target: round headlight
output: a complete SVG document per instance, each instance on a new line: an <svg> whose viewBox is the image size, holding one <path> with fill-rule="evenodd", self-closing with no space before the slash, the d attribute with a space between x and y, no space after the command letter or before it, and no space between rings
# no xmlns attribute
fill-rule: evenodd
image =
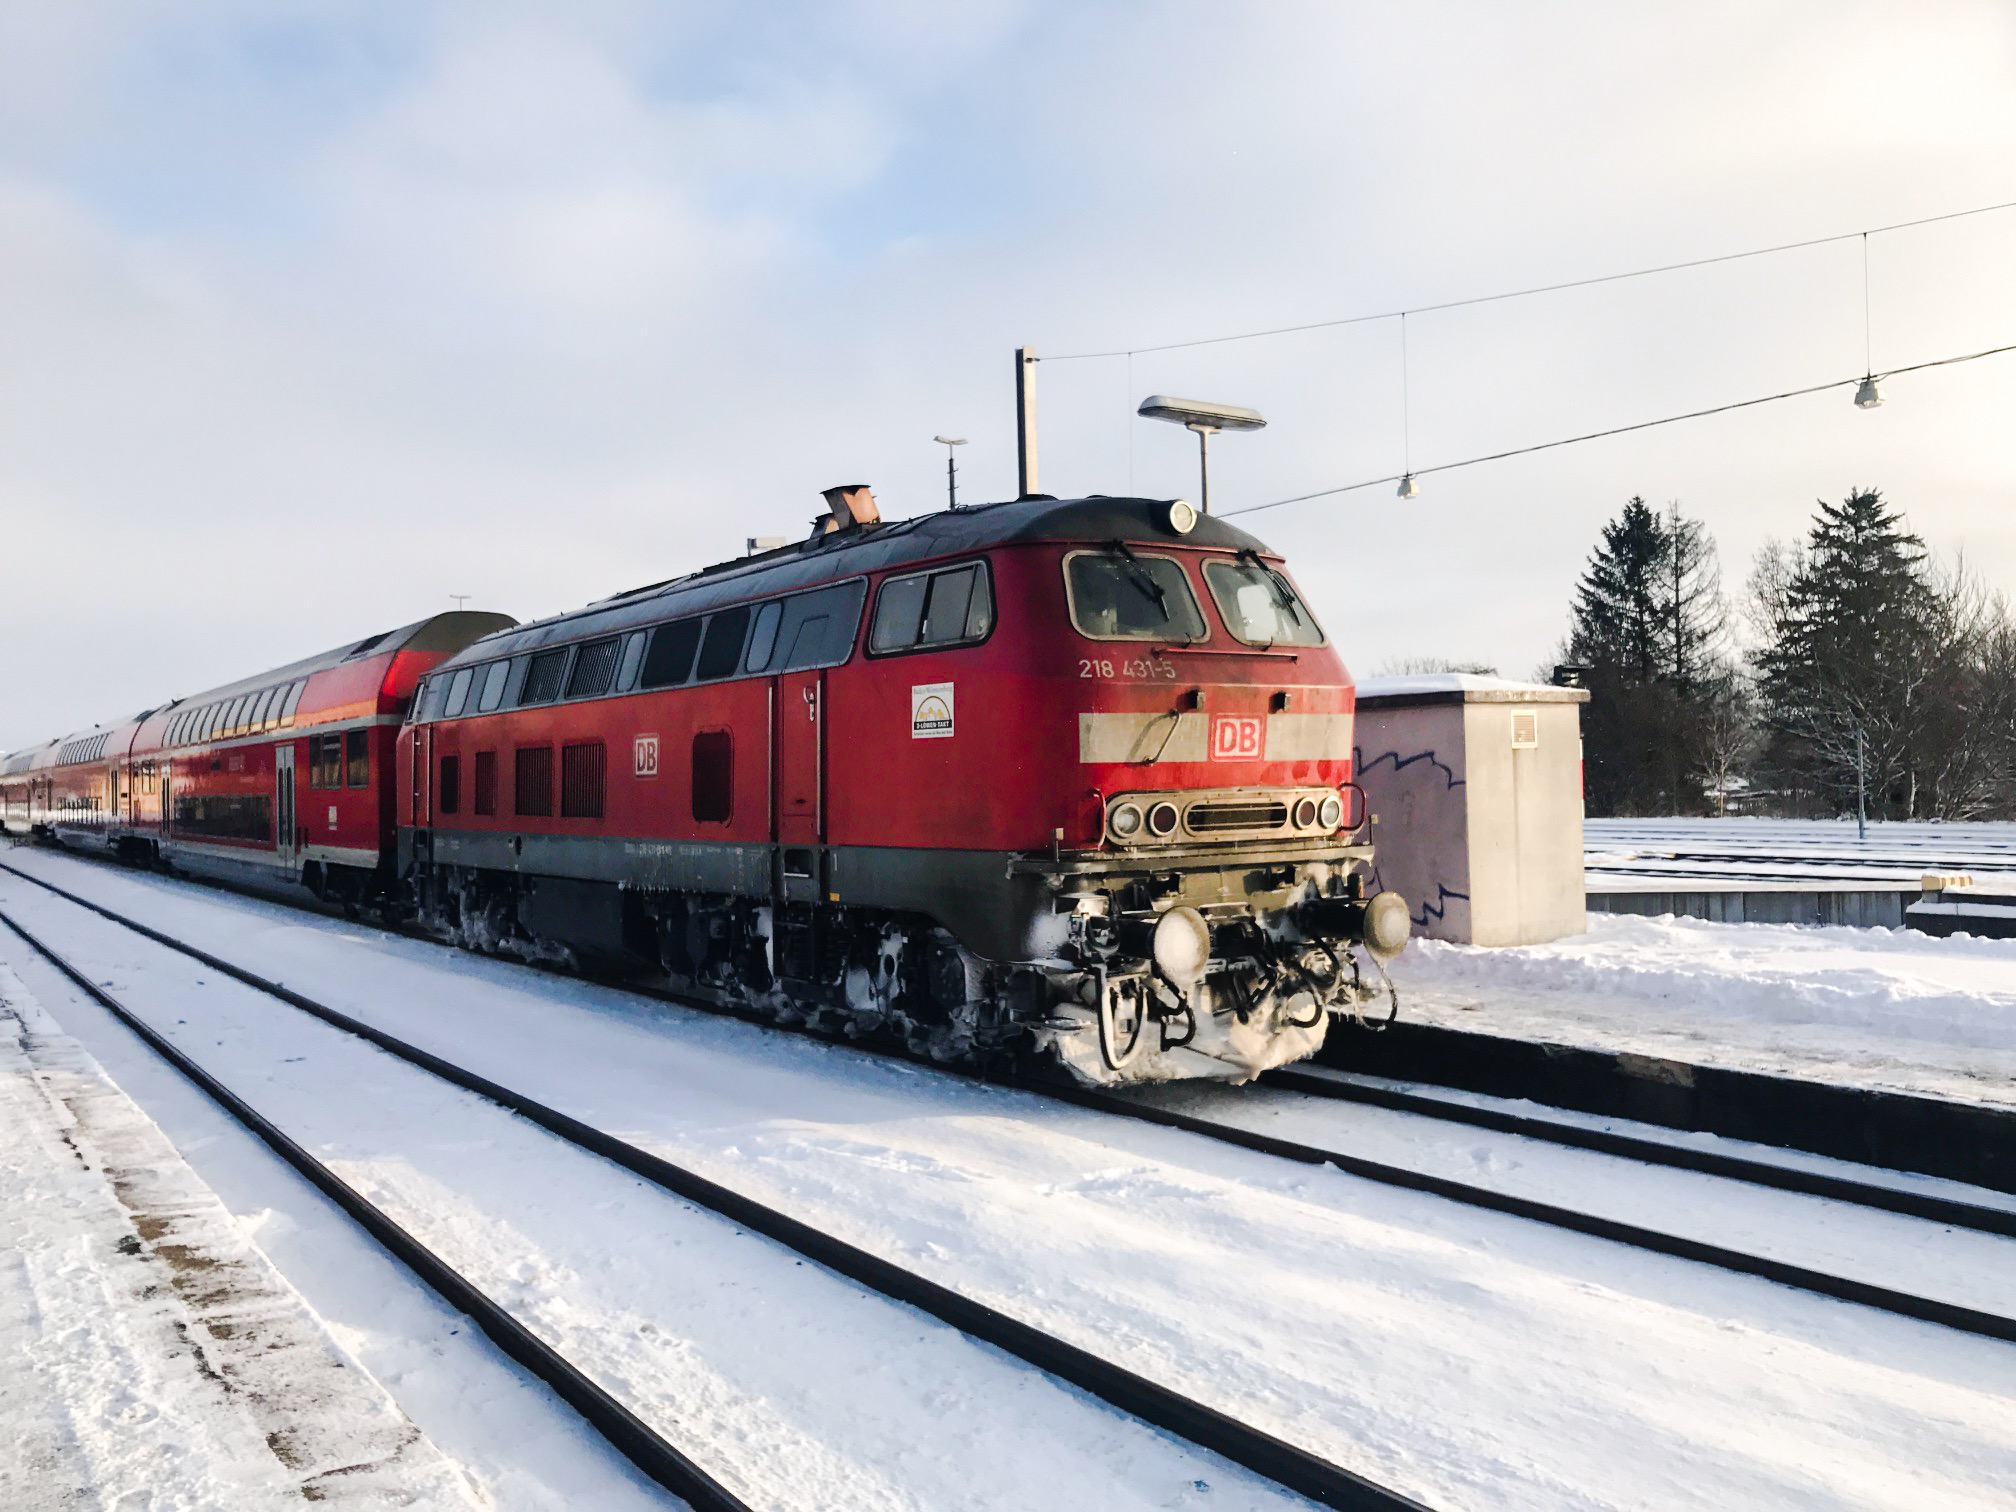
<svg viewBox="0 0 2016 1512"><path fill-rule="evenodd" d="M1340 797L1331 794L1322 801L1318 816L1321 827L1326 830L1335 830L1344 818L1344 807Z"/></svg>
<svg viewBox="0 0 2016 1512"><path fill-rule="evenodd" d="M1178 824L1178 811L1174 805L1165 801L1156 804L1147 812L1147 824L1152 833L1160 837L1166 837L1174 833Z"/></svg>
<svg viewBox="0 0 2016 1512"><path fill-rule="evenodd" d="M1108 822L1109 830L1114 837L1124 840L1136 835L1142 827L1143 817L1141 810L1133 803L1120 803L1111 810Z"/></svg>
<svg viewBox="0 0 2016 1512"><path fill-rule="evenodd" d="M1197 510L1186 500L1176 499L1167 502L1162 508L1163 524L1173 533L1180 535L1188 534L1194 527L1198 518Z"/></svg>
<svg viewBox="0 0 2016 1512"><path fill-rule="evenodd" d="M1293 812L1293 823L1296 828L1307 829L1315 825L1318 815L1318 807L1315 800L1305 797L1295 804Z"/></svg>
<svg viewBox="0 0 2016 1512"><path fill-rule="evenodd" d="M1171 981L1185 987L1193 986L1204 976L1210 960L1211 938L1208 922L1195 908L1178 905L1162 914L1155 924L1151 945L1151 955L1156 964Z"/></svg>

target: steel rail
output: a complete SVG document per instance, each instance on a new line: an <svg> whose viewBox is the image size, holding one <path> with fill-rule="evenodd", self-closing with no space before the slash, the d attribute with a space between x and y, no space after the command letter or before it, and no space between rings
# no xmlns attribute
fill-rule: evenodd
<svg viewBox="0 0 2016 1512"><path fill-rule="evenodd" d="M543 1382L649 1478L702 1512L754 1512L750 1507L390 1217L141 1018L1 909L0 922L308 1181L443 1300L477 1325L503 1352Z"/></svg>
<svg viewBox="0 0 2016 1512"><path fill-rule="evenodd" d="M1721 1177L1757 1185L1840 1201L2007 1237L2016 1237L2016 1209L2004 1209L1817 1172L1723 1152L1704 1150L1633 1135L1566 1124L1556 1120L1455 1102L1435 1096L1340 1080L1303 1070L1285 1068L1267 1073L1262 1083L1298 1093L1364 1104Z"/></svg>
<svg viewBox="0 0 2016 1512"><path fill-rule="evenodd" d="M2016 1342L2016 1319L1827 1273L1781 1261L1455 1180L1155 1107L1113 1093L1056 1083L1018 1085L1038 1095L1174 1129L1307 1164L1330 1164L1347 1174L1576 1232L1651 1252L1704 1264L1832 1298L2000 1340ZM659 1160L586 1125L403 1043L369 1025L322 1005L44 880L0 862L0 870L14 874L125 927L198 960L409 1059L445 1078L537 1120L543 1114L580 1132L578 1142L665 1186L656 1175L625 1160L625 1154L653 1163ZM736 1202L749 1201L683 1170L680 1175ZM789 1218L758 1207L758 1211L783 1224L804 1228ZM936 1067L949 1073L974 1077L956 1067ZM555 1125L552 1131L574 1140L575 1135ZM801 1251L846 1274L842 1266ZM757 1218L737 1219L761 1230ZM712 1206L706 1196L696 1195L691 1199ZM941 1318L963 1328L955 1319L937 1312ZM878 1265L887 1265L870 1255L864 1258ZM875 1286L865 1275L854 1277ZM1134 1413L1153 1423L1145 1412Z"/></svg>
<svg viewBox="0 0 2016 1512"><path fill-rule="evenodd" d="M1429 1512L1421 1503L958 1292L629 1143L283 985L2 862L1 869L356 1037L520 1116L567 1141L897 1302L916 1308L1078 1388L1147 1423L1220 1455L1325 1506L1359 1512ZM46 950L0 912L1 920L46 954Z"/></svg>
<svg viewBox="0 0 2016 1512"><path fill-rule="evenodd" d="M1764 1279L1802 1290L1987 1337L2016 1343L2016 1319L1824 1272L1448 1178L1261 1133L1085 1088L1045 1089L1064 1100L1308 1164L1329 1164L1348 1174L1662 1254Z"/></svg>

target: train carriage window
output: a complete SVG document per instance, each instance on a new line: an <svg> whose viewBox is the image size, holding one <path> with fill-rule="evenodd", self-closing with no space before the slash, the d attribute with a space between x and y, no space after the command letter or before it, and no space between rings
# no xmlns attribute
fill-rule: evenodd
<svg viewBox="0 0 2016 1512"><path fill-rule="evenodd" d="M370 731L366 729L353 729L345 733L345 751L346 785L351 788L368 788L370 779L369 740Z"/></svg>
<svg viewBox="0 0 2016 1512"><path fill-rule="evenodd" d="M343 737L340 733L312 735L309 740L310 762L310 787L317 789L333 789L342 787Z"/></svg>
<svg viewBox="0 0 2016 1512"><path fill-rule="evenodd" d="M435 797L438 812L451 815L458 812L460 798L460 760L458 755L443 755L439 761L439 773Z"/></svg>
<svg viewBox="0 0 2016 1512"><path fill-rule="evenodd" d="M572 672L567 681L566 695L569 699L599 696L609 691L620 649L620 638L611 637L585 643L579 647Z"/></svg>
<svg viewBox="0 0 2016 1512"><path fill-rule="evenodd" d="M690 678L701 637L702 621L697 617L659 625L652 633L648 652L645 658L640 686L645 689L655 689L682 684Z"/></svg>
<svg viewBox="0 0 2016 1512"><path fill-rule="evenodd" d="M553 812L553 752L551 746L517 748L514 753L514 812L521 817L550 817Z"/></svg>
<svg viewBox="0 0 2016 1512"><path fill-rule="evenodd" d="M1073 623L1081 635L1094 639L1199 642L1209 636L1188 577L1180 563L1168 557L1139 555L1118 542L1103 551L1073 553L1065 558L1067 594Z"/></svg>
<svg viewBox="0 0 2016 1512"><path fill-rule="evenodd" d="M493 712L499 707L502 701L511 666L509 661L500 661L489 665L485 672L478 704L478 712Z"/></svg>
<svg viewBox="0 0 2016 1512"><path fill-rule="evenodd" d="M779 627L783 612L783 605L775 600L762 605L756 610L743 669L751 674L764 671L769 667L776 649Z"/></svg>
<svg viewBox="0 0 2016 1512"><path fill-rule="evenodd" d="M726 823L732 817L733 797L733 754L731 733L725 730L708 730L695 733L692 743L692 814L695 822Z"/></svg>
<svg viewBox="0 0 2016 1512"><path fill-rule="evenodd" d="M246 700L241 696L228 701L221 717L217 733L222 737L228 738L238 733L242 723L240 716Z"/></svg>
<svg viewBox="0 0 2016 1512"><path fill-rule="evenodd" d="M648 637L645 632L637 631L628 635L624 641L621 661L615 682L616 692L630 692L636 687Z"/></svg>
<svg viewBox="0 0 2016 1512"><path fill-rule="evenodd" d="M449 682L442 712L444 716L451 719L461 716L467 703L474 676L474 668L464 668L457 671Z"/></svg>
<svg viewBox="0 0 2016 1512"><path fill-rule="evenodd" d="M599 819L603 818L606 762L605 747L601 741L562 746L561 817Z"/></svg>
<svg viewBox="0 0 2016 1512"><path fill-rule="evenodd" d="M479 816L494 816L496 812L497 754L493 749L475 753L473 765L472 804L473 812Z"/></svg>
<svg viewBox="0 0 2016 1512"><path fill-rule="evenodd" d="M517 702L520 707L550 703L560 695L572 647L534 654L530 659Z"/></svg>
<svg viewBox="0 0 2016 1512"><path fill-rule="evenodd" d="M293 721L306 684L306 679L295 681L289 688L281 712L282 719L290 725Z"/></svg>
<svg viewBox="0 0 2016 1512"><path fill-rule="evenodd" d="M885 654L974 643L985 639L994 625L991 584L986 563L973 562L946 569L886 580L880 591L870 638L870 651Z"/></svg>
<svg viewBox="0 0 2016 1512"><path fill-rule="evenodd" d="M1205 579L1228 630L1243 643L1265 646L1278 645L1311 646L1323 643L1323 634L1309 609L1283 575L1250 553L1237 560L1209 560L1204 567Z"/></svg>
<svg viewBox="0 0 2016 1512"><path fill-rule="evenodd" d="M270 726L269 714L277 690L269 688L261 692L256 699L251 717L251 723L254 728L262 731Z"/></svg>
<svg viewBox="0 0 2016 1512"><path fill-rule="evenodd" d="M696 680L705 681L734 675L741 662L743 648L751 614L745 605L713 613L708 619L695 673Z"/></svg>

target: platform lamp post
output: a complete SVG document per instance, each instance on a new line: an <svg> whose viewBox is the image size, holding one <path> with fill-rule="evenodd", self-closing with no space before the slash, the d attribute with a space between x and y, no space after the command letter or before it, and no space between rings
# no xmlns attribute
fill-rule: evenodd
<svg viewBox="0 0 2016 1512"><path fill-rule="evenodd" d="M1173 398L1165 395L1153 395L1143 401L1137 411L1139 415L1182 425L1198 435L1200 447L1200 511L1209 514L1209 438L1218 431L1250 431L1264 428L1267 422L1257 411L1242 407Z"/></svg>
<svg viewBox="0 0 2016 1512"><path fill-rule="evenodd" d="M957 509L955 448L968 443L965 438L954 438L944 435L933 437L936 443L944 445L947 449L948 505L951 510Z"/></svg>

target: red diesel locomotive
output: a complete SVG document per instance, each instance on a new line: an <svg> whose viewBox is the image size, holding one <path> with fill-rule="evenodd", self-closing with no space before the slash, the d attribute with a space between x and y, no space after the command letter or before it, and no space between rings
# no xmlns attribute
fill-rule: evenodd
<svg viewBox="0 0 2016 1512"><path fill-rule="evenodd" d="M1207 1075L1241 1080L1314 1050L1332 1013L1357 1012L1383 986L1362 976L1357 946L1378 974L1407 939L1408 909L1393 893L1373 894L1352 768L1351 680L1274 555L1252 537L1179 501L1034 498L883 523L866 488L828 493L832 516L804 542L643 588L537 624L501 627L432 660L407 712L372 870L356 855L343 881L458 943L651 976L715 1001L858 1033L889 1032L941 1059L1042 1051L1094 1084ZM262 863L329 893L334 861L265 837ZM141 839L177 865L207 865L210 851L181 854L174 820L149 842L139 827L98 826L101 840ZM402 633L438 646L478 617L444 616ZM59 814L47 826L61 837L79 828Z"/></svg>

